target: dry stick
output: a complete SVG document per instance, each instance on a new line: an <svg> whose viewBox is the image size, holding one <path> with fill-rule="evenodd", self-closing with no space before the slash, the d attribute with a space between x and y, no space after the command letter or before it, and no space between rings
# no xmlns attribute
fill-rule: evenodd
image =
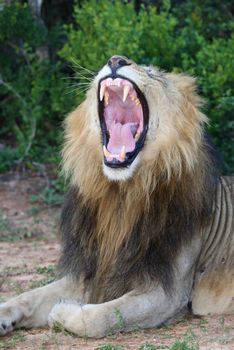
<svg viewBox="0 0 234 350"><path fill-rule="evenodd" d="M28 112L31 117L32 122L31 129L31 133L28 140L28 143L23 155L22 156L17 162L18 163L17 167L19 168L19 167L27 156L28 156L30 150L34 139L35 137L37 124L36 120L37 119L32 117L32 112L24 98L8 83L4 81L0 78L0 84L1 84L7 88L9 90L21 101L25 108Z"/></svg>

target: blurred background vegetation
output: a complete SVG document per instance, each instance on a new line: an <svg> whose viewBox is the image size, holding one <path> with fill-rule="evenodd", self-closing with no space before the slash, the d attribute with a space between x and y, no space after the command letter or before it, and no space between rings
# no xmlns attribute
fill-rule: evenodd
<svg viewBox="0 0 234 350"><path fill-rule="evenodd" d="M114 54L122 54L142 64L154 64L165 70L177 72L185 72L198 78L200 92L206 100L205 112L210 118L209 132L224 158L222 170L225 174L234 172L234 161L232 147L234 123L233 113L234 107L233 85L234 79L234 67L233 2L228 0L199 0L111 1L34 0L22 1L5 0L0 2L0 172L18 169L34 169L44 164L49 164L58 169L62 139L62 123L64 116L82 100L87 85L95 72Z"/></svg>

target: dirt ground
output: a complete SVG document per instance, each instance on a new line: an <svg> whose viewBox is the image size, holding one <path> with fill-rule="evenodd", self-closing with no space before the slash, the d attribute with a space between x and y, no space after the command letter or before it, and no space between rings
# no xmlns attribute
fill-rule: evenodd
<svg viewBox="0 0 234 350"><path fill-rule="evenodd" d="M23 175L15 174L0 175L0 301L6 300L10 297L35 287L43 285L53 280L56 274L56 263L58 259L60 247L56 235L61 207L55 203L48 205L43 202L41 195L46 188L50 195L50 189L48 179L38 174ZM120 334L99 340L92 340L79 338L65 332L56 332L47 328L43 329L20 330L0 339L0 349L66 350L70 349L93 350L121 350L125 349L140 350L170 349L175 350L234 350L234 316L197 318L187 315L173 324L156 329L133 332L129 334Z"/></svg>

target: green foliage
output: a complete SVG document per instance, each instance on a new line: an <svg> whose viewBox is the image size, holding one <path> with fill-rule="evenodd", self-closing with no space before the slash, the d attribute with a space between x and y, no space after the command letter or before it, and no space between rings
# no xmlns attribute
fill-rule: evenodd
<svg viewBox="0 0 234 350"><path fill-rule="evenodd" d="M187 0L183 1L180 1L180 4L174 7L173 12L177 18L180 24L180 27L185 29L186 28L190 30L190 34L193 35L193 31L204 37L205 39L210 40L214 38L223 37L228 37L232 31L233 27L232 2L231 0L219 1L221 0Z"/></svg>
<svg viewBox="0 0 234 350"><path fill-rule="evenodd" d="M74 11L75 24L71 24L66 26L68 41L60 52L60 56L71 62L75 56L81 65L85 66L90 69L96 70L106 63L107 59L115 54L125 55L140 63L148 63L150 59L152 63L162 65L165 67L171 66L176 52L176 42L173 33L177 20L167 12L158 13L156 7L150 7L146 8L142 5L138 14L136 13L133 2L114 1L112 2L106 0L99 2L93 0L84 2L83 7L75 6Z"/></svg>
<svg viewBox="0 0 234 350"><path fill-rule="evenodd" d="M233 25L230 0L223 2L216 0L183 0L179 2L172 1L173 7L169 0L152 1L86 0L75 4L73 12L73 21L71 17L72 13L68 14L69 24L61 25L61 19L56 20L61 12L46 6L48 12L45 22L47 27L34 18L28 5L14 0L10 6L5 6L0 12L0 111L1 115L0 126L0 171L4 171L15 165L25 164L30 167L33 162L42 162L58 163L60 146L62 141L61 130L61 122L65 114L69 111L81 100L82 96L76 97L77 82L83 80L81 86L86 87L85 81L89 81L89 77L82 78L80 74L74 82L74 91L67 95L66 81L62 78L71 74L67 64L74 65L74 59L85 68L96 71L114 54L126 55L140 64L153 64L170 71L185 72L197 77L201 92L206 100L205 111L211 121L209 130L224 157L224 173L234 172L234 162L231 141L233 137L233 112L234 108L233 86L234 62L232 57L234 52Z"/></svg>
<svg viewBox="0 0 234 350"><path fill-rule="evenodd" d="M218 145L226 159L225 168L226 172L233 172L234 160L233 147L232 143L234 126L233 114L234 108L233 83L234 79L234 62L233 58L234 48L234 35L229 39L217 39L203 47L195 56L195 64L190 66L194 68L193 69L195 75L199 77L200 84L203 94L206 98L207 106L206 105L207 113L211 118L210 132L212 133L215 143ZM186 70L190 71L188 65Z"/></svg>
<svg viewBox="0 0 234 350"><path fill-rule="evenodd" d="M43 26L36 21L26 4L22 5L16 1L11 6L6 6L0 13L0 64L1 68L0 77L0 103L1 123L0 136L3 140L4 147L0 150L0 171L5 171L14 165L19 165L26 161L44 162L53 160L53 153L58 154L58 147L61 143L61 121L65 113L70 110L72 103L72 95L66 95L65 82L62 78L64 74L62 68L62 62L52 62L48 55L48 50L50 34Z"/></svg>
<svg viewBox="0 0 234 350"><path fill-rule="evenodd" d="M26 42L35 47L42 44L46 39L46 32L44 28L37 25L33 17L29 8L26 4L22 5L16 1L10 6L6 6L2 12L0 12L1 15L0 20L0 40L1 42L9 40L9 45L11 46L15 45L11 41L14 37L14 41L18 40Z"/></svg>

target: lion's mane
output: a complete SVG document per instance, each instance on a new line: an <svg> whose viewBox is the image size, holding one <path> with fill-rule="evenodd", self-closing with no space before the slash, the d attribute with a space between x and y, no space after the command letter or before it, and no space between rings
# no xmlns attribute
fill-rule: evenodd
<svg viewBox="0 0 234 350"><path fill-rule="evenodd" d="M149 131L145 146L140 155L140 163L131 178L125 181L111 181L103 174L102 163L103 159L101 137L97 116L97 90L95 83L88 92L85 100L65 121L65 143L63 154L65 174L70 178L71 186L62 212L61 231L63 246L63 252L60 264L62 274L70 274L76 278L82 278L90 292L90 302L107 301L118 297L138 286L144 286L156 281L162 284L167 293L173 293L173 262L178 251L207 224L212 212L212 203L216 185L216 180L212 150L204 134L204 126L207 118L200 112L201 100L197 95L194 79L181 75L158 73L158 77L145 82L148 86L146 96L150 111ZM158 127L159 131L155 141L151 129L156 125L156 116L164 121Z"/></svg>

